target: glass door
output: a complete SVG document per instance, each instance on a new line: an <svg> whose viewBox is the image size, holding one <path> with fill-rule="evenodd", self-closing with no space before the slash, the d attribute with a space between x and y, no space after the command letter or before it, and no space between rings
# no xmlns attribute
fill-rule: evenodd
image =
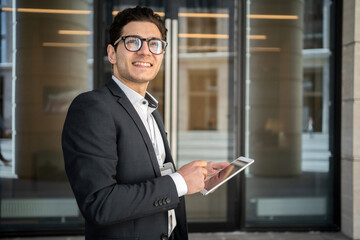
<svg viewBox="0 0 360 240"><path fill-rule="evenodd" d="M231 161L236 157L234 120L236 111L234 106L236 93L234 87L236 83L235 68L236 46L235 17L238 10L237 2L232 0L224 1L147 1L145 5L140 1L108 1L101 7L105 8L106 16L100 19L105 20L104 26L109 26L114 16L117 12L129 7L135 7L137 4L151 8L164 18L168 32L167 40L169 44L164 59L164 63L157 77L149 86L149 92L157 98L160 104L160 110L163 116L173 156L178 168L187 163L194 160L203 159L210 161ZM239 219L239 213L235 211L238 196L228 192L228 186L223 186L213 194L204 198L201 194L186 196L188 220L190 224L190 230L197 231L215 231L209 224L209 221L222 230L235 228L235 219ZM110 78L111 70L106 58L106 44L97 49L104 49L102 57L106 76L95 81L101 84L101 80ZM233 185L237 183L235 179L228 184ZM104 39L107 34L104 27L103 33ZM99 44L107 43L109 41L99 41Z"/></svg>
<svg viewBox="0 0 360 240"><path fill-rule="evenodd" d="M234 120L235 116L234 105L236 93L234 88L236 80L234 65L235 49L235 30L234 23L237 6L234 0L225 1L183 1L172 3L171 30L172 37L171 42L173 59L172 64L171 107L169 107L171 114L169 124L171 128L171 145L178 167L195 160L201 159L218 162L229 161L233 160L237 154L235 146L235 131ZM228 186L223 186L214 193L206 197L199 194L186 196L188 220L190 224L190 230L203 231L214 231L213 227L217 226L222 230L234 228L238 214L235 210L236 197L229 197ZM237 184L235 179L228 184L231 185Z"/></svg>

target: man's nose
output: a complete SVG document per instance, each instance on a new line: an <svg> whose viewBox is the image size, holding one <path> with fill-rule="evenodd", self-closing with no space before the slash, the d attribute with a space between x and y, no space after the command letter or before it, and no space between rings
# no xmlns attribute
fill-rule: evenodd
<svg viewBox="0 0 360 240"><path fill-rule="evenodd" d="M141 43L143 43L141 47L137 53L141 55L150 55L152 54L149 49L148 42L144 41Z"/></svg>

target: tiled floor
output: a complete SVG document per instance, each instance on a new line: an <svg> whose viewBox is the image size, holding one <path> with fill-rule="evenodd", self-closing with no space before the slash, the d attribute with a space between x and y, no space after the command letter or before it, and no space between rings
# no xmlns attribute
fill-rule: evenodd
<svg viewBox="0 0 360 240"><path fill-rule="evenodd" d="M346 237L340 233L321 233L317 232L301 233L286 232L280 233L269 232L263 233L259 233L255 232L253 233L235 232L230 233L196 233L190 234L190 240L347 240L351 239ZM85 237L72 237L55 237L21 238L9 238L6 240L83 240Z"/></svg>

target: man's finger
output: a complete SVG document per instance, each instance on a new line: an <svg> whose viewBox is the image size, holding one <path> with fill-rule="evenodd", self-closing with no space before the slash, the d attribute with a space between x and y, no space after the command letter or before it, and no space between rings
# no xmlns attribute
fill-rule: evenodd
<svg viewBox="0 0 360 240"><path fill-rule="evenodd" d="M197 160L193 162L195 166L199 166L205 168L207 167L207 161L205 160Z"/></svg>
<svg viewBox="0 0 360 240"><path fill-rule="evenodd" d="M204 176L204 179L206 179L207 175L207 170L204 168L202 168L202 172Z"/></svg>
<svg viewBox="0 0 360 240"><path fill-rule="evenodd" d="M222 169L229 165L231 163L227 162L213 162L211 166L213 169Z"/></svg>

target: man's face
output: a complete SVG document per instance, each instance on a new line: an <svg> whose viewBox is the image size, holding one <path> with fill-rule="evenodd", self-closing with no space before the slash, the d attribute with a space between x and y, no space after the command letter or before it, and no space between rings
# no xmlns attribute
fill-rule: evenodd
<svg viewBox="0 0 360 240"><path fill-rule="evenodd" d="M140 50L136 52L131 52L126 49L123 41L120 41L116 47L116 51L111 51L111 47L108 47L108 56L111 63L114 64L114 75L125 83L136 84L141 84L148 83L155 78L160 68L163 58L164 53L157 55L154 54L149 51L148 44L144 41ZM122 36L135 35L145 39L156 38L161 39L161 33L155 24L148 22L141 22L135 21L129 23L123 27Z"/></svg>

